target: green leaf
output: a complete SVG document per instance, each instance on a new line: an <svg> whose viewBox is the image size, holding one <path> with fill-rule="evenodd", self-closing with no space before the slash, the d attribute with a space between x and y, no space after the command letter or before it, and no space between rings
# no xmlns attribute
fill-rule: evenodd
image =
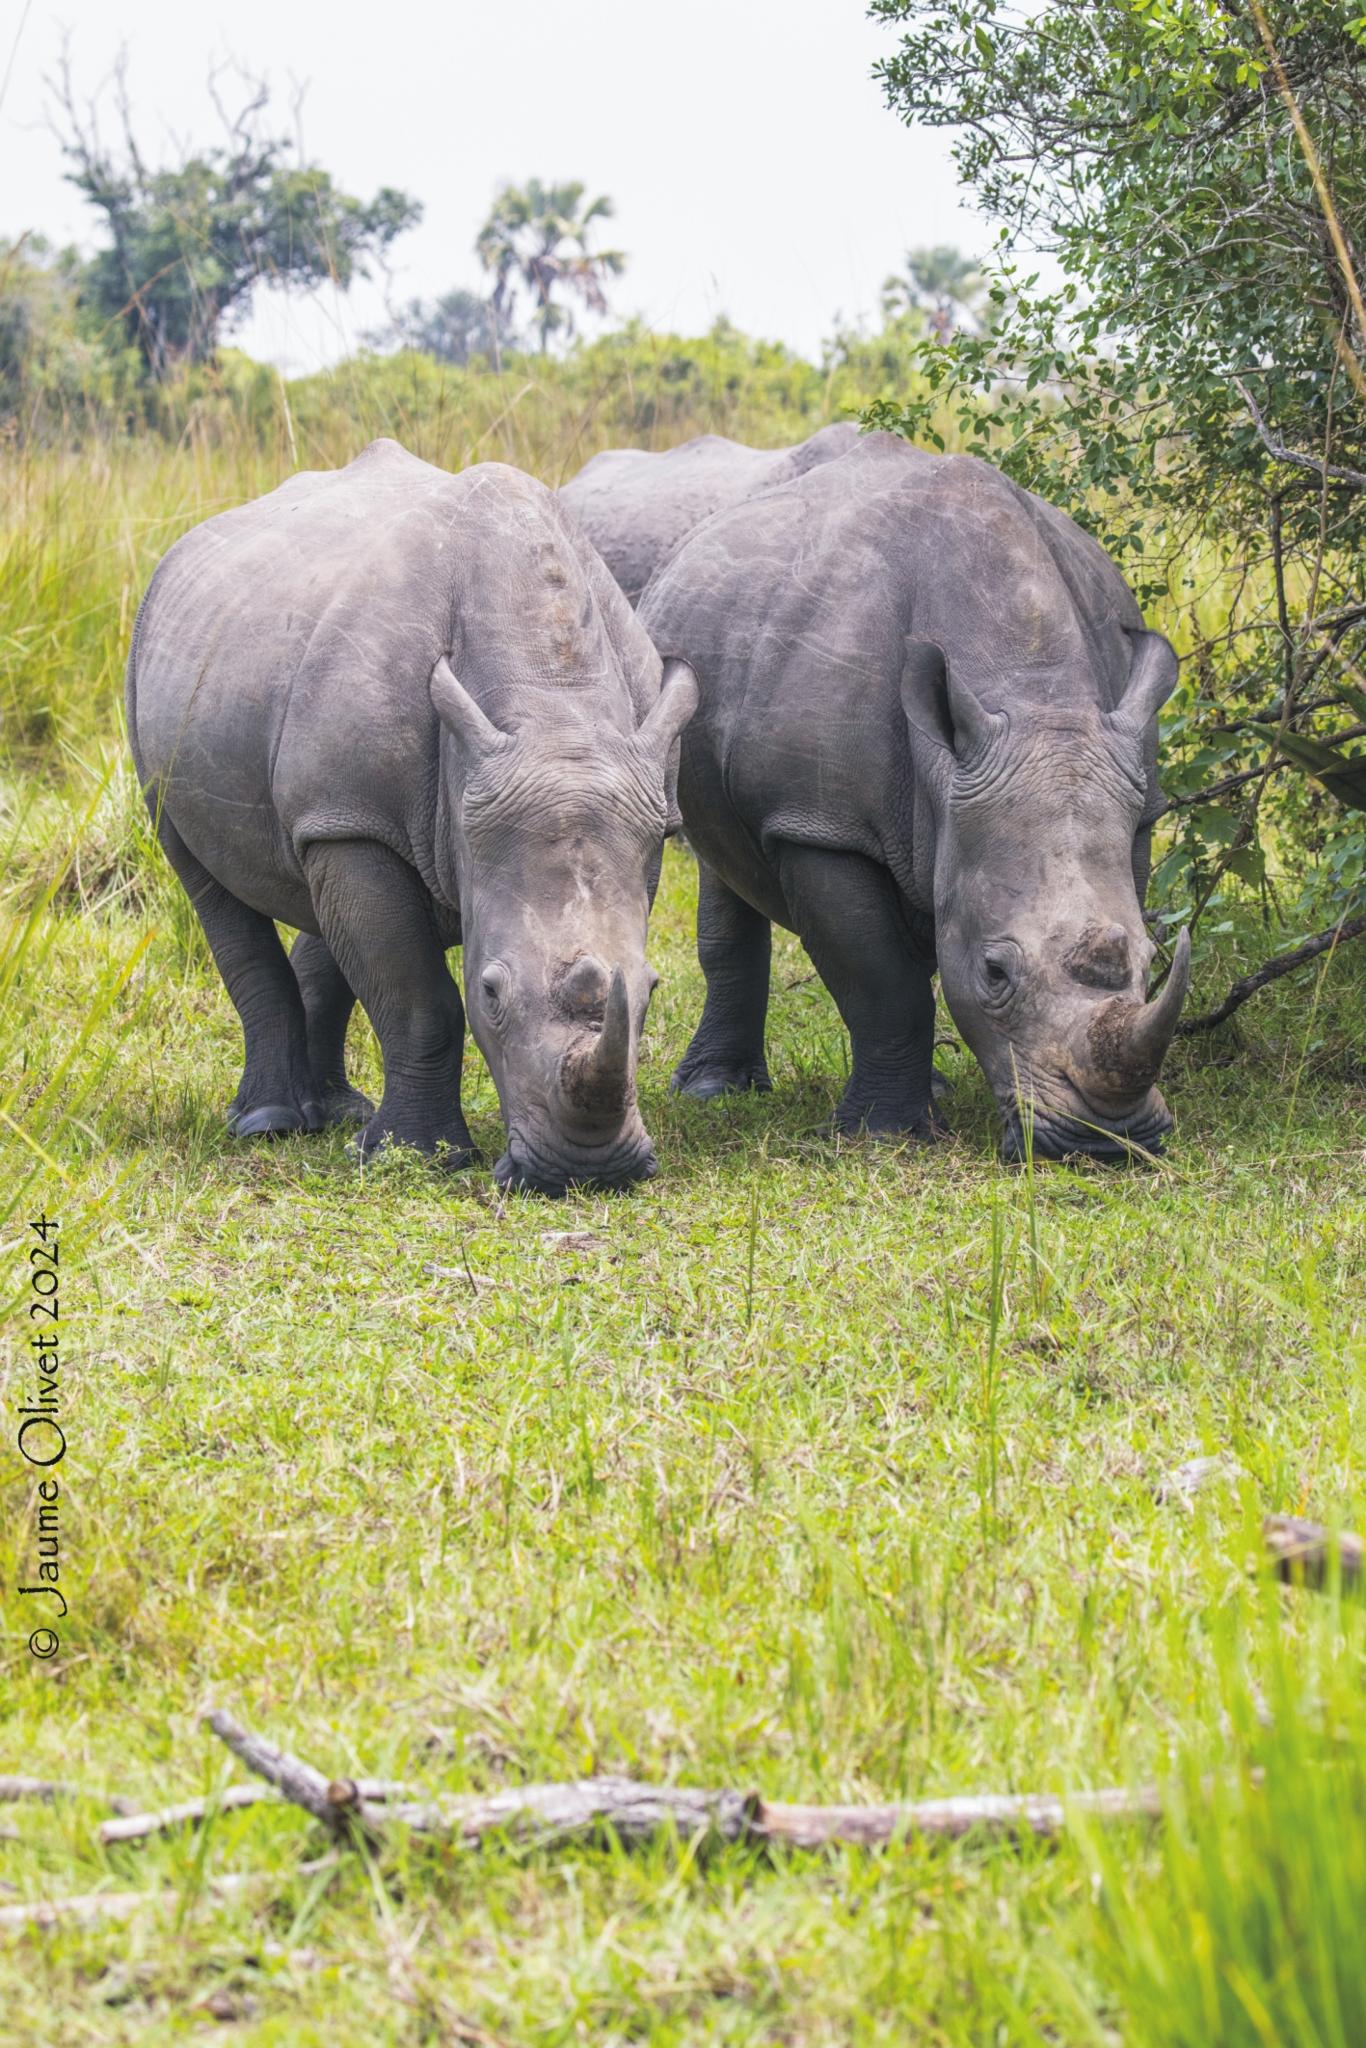
<svg viewBox="0 0 1366 2048"><path fill-rule="evenodd" d="M1299 733L1287 731L1279 735L1280 750L1287 760L1312 775L1335 797L1350 808L1366 810L1366 756L1354 757L1337 748ZM1255 723L1251 729L1274 743L1278 739L1277 728Z"/></svg>

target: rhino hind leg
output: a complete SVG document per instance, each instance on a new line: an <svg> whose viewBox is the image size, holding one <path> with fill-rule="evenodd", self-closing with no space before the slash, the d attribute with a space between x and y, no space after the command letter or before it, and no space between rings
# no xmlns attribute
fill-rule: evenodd
<svg viewBox="0 0 1366 2048"><path fill-rule="evenodd" d="M466 1020L459 993L448 969L429 894L417 873L394 852L371 841L318 843L306 854L305 869L322 937L340 976L364 1007L379 1038L384 1067L384 1097L355 1140L362 1160L386 1144L413 1146L453 1170L472 1164L477 1156L459 1101Z"/></svg>
<svg viewBox="0 0 1366 2048"><path fill-rule="evenodd" d="M739 897L699 858L698 954L707 989L702 1019L670 1083L673 1091L704 1100L724 1094L772 1088L765 1057L765 1028L769 990L771 927L769 920Z"/></svg>
<svg viewBox="0 0 1366 2048"><path fill-rule="evenodd" d="M933 1104L933 1054L935 1003L930 963L917 951L895 883L886 868L860 855L790 844L780 853L779 869L788 912L808 954L837 1005L851 1040L851 1073L834 1118L835 1128L846 1134L931 1139L946 1132Z"/></svg>
<svg viewBox="0 0 1366 2048"><path fill-rule="evenodd" d="M325 1118L309 1065L305 1013L299 989L272 920L237 899L205 869L183 841L167 814L151 803L159 841L194 906L225 985L242 1021L245 1051L243 1078L227 1113L227 1131L237 1137L278 1136L321 1129Z"/></svg>
<svg viewBox="0 0 1366 2048"><path fill-rule="evenodd" d="M308 1060L327 1124L368 1121L374 1115L374 1103L348 1083L345 1065L345 1038L356 997L323 938L316 934L299 932L290 951L290 961L303 1001L306 1023Z"/></svg>

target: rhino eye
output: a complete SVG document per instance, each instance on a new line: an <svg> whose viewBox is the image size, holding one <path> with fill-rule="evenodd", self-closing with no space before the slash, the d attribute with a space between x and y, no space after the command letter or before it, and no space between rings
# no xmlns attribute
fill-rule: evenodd
<svg viewBox="0 0 1366 2048"><path fill-rule="evenodd" d="M511 978L507 968L502 962L494 962L484 969L480 978L481 995L492 1019L497 1021L506 1004L510 990Z"/></svg>
<svg viewBox="0 0 1366 2048"><path fill-rule="evenodd" d="M1018 976L1018 953L1013 946L1003 944L990 946L984 950L982 958L982 982L985 999L992 1004L1003 1004L1014 991Z"/></svg>

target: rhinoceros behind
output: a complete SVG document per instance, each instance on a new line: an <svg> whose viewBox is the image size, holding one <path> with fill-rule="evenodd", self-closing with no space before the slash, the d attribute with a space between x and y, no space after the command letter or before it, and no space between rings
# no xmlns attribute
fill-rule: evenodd
<svg viewBox="0 0 1366 2048"><path fill-rule="evenodd" d="M596 455L559 492L633 604L637 605L651 576L690 532L708 517L845 454L858 441L858 429L849 422L828 426L797 445L776 450L758 450L716 435L702 436L667 451L609 450Z"/></svg>
<svg viewBox="0 0 1366 2048"><path fill-rule="evenodd" d="M1005 1120L1008 1157L1031 1141L1039 1154L1122 1158L1158 1146L1172 1122L1155 1082L1186 988L1189 949L1184 933L1165 989L1144 1001L1151 947L1142 919L1150 824L1158 808L1155 717L1178 672L1169 643L1144 629L1133 596L1102 550L1068 519L978 460L930 455L878 433L841 458L705 523L654 578L639 614L659 649L694 666L702 705L684 740L679 788L684 824L700 861L699 952L709 988L703 1017L674 1082L699 1097L769 1082L763 1054L771 921L796 930L836 1000L852 1039L852 1073L837 1116L842 1127L930 1134L935 964L953 1018L986 1072Z"/></svg>
<svg viewBox="0 0 1366 2048"><path fill-rule="evenodd" d="M662 683L659 659L606 570L540 483L498 464L449 475L381 440L339 472L298 475L267 497L209 520L174 545L156 572L140 612L127 672L128 723L135 762L165 850L194 903L245 1030L246 1068L228 1122L239 1136L310 1129L343 1117L362 1120L361 1154L392 1138L465 1165L474 1154L459 1099L465 1013L444 953L462 942L469 1020L496 1082L508 1138L499 1180L559 1193L570 1183L620 1185L654 1170L634 1094L635 1051L654 979L645 962L646 927L670 808L669 756L696 698L692 675L678 667ZM358 996L380 1036L386 1083L378 1112L347 1086L342 1059L346 1021ZM290 970L272 919L300 929Z"/></svg>

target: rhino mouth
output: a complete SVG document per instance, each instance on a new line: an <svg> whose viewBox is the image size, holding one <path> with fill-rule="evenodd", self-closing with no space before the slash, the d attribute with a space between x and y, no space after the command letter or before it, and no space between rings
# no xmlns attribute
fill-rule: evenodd
<svg viewBox="0 0 1366 2048"><path fill-rule="evenodd" d="M531 1145L516 1131L510 1133L507 1148L493 1169L495 1180L503 1190L536 1193L558 1199L574 1190L621 1191L658 1174L658 1161L648 1141L637 1141L565 1153L544 1144Z"/></svg>
<svg viewBox="0 0 1366 2048"><path fill-rule="evenodd" d="M1022 1163L1031 1152L1034 1159L1061 1160L1084 1158L1115 1165L1140 1165L1159 1157L1175 1122L1162 1097L1155 1092L1133 1116L1114 1118L1083 1108L1072 1114L1033 1104L1026 1112L1017 1105L1006 1114L1001 1156L1009 1163Z"/></svg>

